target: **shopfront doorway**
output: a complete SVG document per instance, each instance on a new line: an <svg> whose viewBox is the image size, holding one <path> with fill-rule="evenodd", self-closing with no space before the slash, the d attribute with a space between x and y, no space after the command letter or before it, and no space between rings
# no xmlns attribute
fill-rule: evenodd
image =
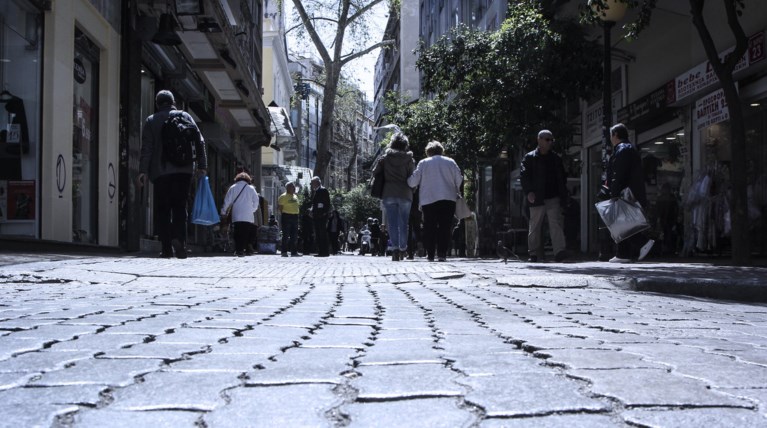
<svg viewBox="0 0 767 428"><path fill-rule="evenodd" d="M85 33L76 28L75 34L74 84L73 111L72 170L72 242L89 243L94 244L98 242L98 161L98 110L99 60L100 50Z"/></svg>

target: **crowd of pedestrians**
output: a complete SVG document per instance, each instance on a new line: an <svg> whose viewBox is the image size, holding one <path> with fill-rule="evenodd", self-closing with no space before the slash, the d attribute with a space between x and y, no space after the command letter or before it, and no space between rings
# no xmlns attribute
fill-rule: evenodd
<svg viewBox="0 0 767 428"><path fill-rule="evenodd" d="M270 226L281 229L280 253L284 257L300 257L299 249L323 258L344 251L375 255L391 255L392 261L412 260L418 252L430 261L445 261L450 253L462 257L477 257L478 238L476 213L456 219L456 201L460 202L463 191L463 175L455 160L445 155L441 142L431 141L426 145L424 158L416 164L406 135L398 131L392 137L383 155L373 167L373 176L383 173L384 181L381 202L386 218L385 225L372 217L356 228L345 221L331 203L329 193L317 176L311 179L310 205L303 219L295 183L289 182L277 201L280 223L272 216ZM145 186L147 179L154 184L157 212L155 227L161 243L161 257L186 258L187 203L193 175L200 177L206 175L207 157L204 139L188 113L176 109L174 97L170 91L161 90L156 95L157 112L147 118L143 129L138 185ZM522 157L520 168L520 182L528 215L528 261L540 262L544 257L542 231L546 219L555 261L567 259L567 239L572 236L572 211L574 205L566 186L567 177L562 159L553 151L554 137L550 130L544 129L537 133L537 147ZM603 185L605 197L613 201L624 198L629 190L633 200L642 206L646 206L645 180L640 155L629 139L628 129L622 124L616 124L610 130L612 147ZM252 255L257 237L256 214L262 203L247 171L240 170L222 201L221 216L230 220L235 256ZM193 124L195 155L193 162L180 164L167 161L165 124L172 115L179 115ZM623 263L644 259L651 251L655 241L642 231L616 241L615 254L608 262Z"/></svg>

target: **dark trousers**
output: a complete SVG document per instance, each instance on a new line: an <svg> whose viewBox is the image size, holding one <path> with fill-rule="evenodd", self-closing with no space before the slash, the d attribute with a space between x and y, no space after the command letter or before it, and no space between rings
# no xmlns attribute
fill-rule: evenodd
<svg viewBox="0 0 767 428"><path fill-rule="evenodd" d="M155 231L159 237L162 244L162 252L171 252L171 241L176 238L182 243L186 243L187 233L187 203L191 182L192 174L182 173L159 176L154 183L156 218Z"/></svg>
<svg viewBox="0 0 767 428"><path fill-rule="evenodd" d="M616 244L617 248L616 257L624 259L638 259L640 248L648 241L649 237L645 232L640 232Z"/></svg>
<svg viewBox="0 0 767 428"><path fill-rule="evenodd" d="M329 255L329 247L327 227L327 216L321 216L313 218L315 235L315 239L317 250L318 255L325 256Z"/></svg>
<svg viewBox="0 0 767 428"><path fill-rule="evenodd" d="M235 245L235 252L240 253L244 253L247 249L248 244L252 242L254 233L255 225L249 222L232 222L233 232L233 238Z"/></svg>
<svg viewBox="0 0 767 428"><path fill-rule="evenodd" d="M298 224L299 218L298 214L287 214L283 213L281 216L282 233L281 250L282 253L287 253L289 250L293 255L297 254L297 250Z"/></svg>
<svg viewBox="0 0 767 428"><path fill-rule="evenodd" d="M452 236L452 226L455 209L455 201L445 200L441 200L430 204L422 206L424 220L423 235L423 242L429 259L433 259L435 255L435 246L436 248L437 257L446 257Z"/></svg>

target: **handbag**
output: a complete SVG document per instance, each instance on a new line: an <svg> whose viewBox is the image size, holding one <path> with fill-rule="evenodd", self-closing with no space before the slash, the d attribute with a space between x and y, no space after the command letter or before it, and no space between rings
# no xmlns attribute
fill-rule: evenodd
<svg viewBox="0 0 767 428"><path fill-rule="evenodd" d="M640 204L635 199L631 190L627 188L621 193L621 197L596 203L595 206L600 216L610 232L611 236L616 243L618 243L650 228L650 225Z"/></svg>
<svg viewBox="0 0 767 428"><path fill-rule="evenodd" d="M232 210L234 205L241 194L247 186L247 183L240 191L225 212L221 217L221 222L222 226L227 227L231 225L232 221Z"/></svg>
<svg viewBox="0 0 767 428"><path fill-rule="evenodd" d="M455 213L455 217L460 220L471 216L471 211L465 199L459 196L456 202Z"/></svg>
<svg viewBox="0 0 767 428"><path fill-rule="evenodd" d="M381 162L383 162L381 170L372 177L370 185L370 193L373 198L383 199L383 193L385 180L385 176L384 172L385 168L385 163L382 158Z"/></svg>
<svg viewBox="0 0 767 428"><path fill-rule="evenodd" d="M216 224L220 222L220 220L213 195L209 183L209 178L206 176L200 178L195 196L191 217L191 222L194 224L205 225L207 226Z"/></svg>

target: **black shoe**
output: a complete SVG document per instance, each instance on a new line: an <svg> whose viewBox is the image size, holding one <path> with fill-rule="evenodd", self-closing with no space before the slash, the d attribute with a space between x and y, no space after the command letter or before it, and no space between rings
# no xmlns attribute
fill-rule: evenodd
<svg viewBox="0 0 767 428"><path fill-rule="evenodd" d="M176 258L180 259L184 259L187 258L187 253L183 242L182 242L177 239L172 239L171 244L175 253Z"/></svg>
<svg viewBox="0 0 767 428"><path fill-rule="evenodd" d="M301 254L297 253L291 253L291 257L301 257Z"/></svg>
<svg viewBox="0 0 767 428"><path fill-rule="evenodd" d="M315 257L329 257L329 254L317 254L315 255L313 256Z"/></svg>
<svg viewBox="0 0 767 428"><path fill-rule="evenodd" d="M562 250L555 255L555 260L556 262L560 262L566 259L567 258L567 254L566 251Z"/></svg>
<svg viewBox="0 0 767 428"><path fill-rule="evenodd" d="M288 257L288 253L286 252L282 252L281 255L281 257Z"/></svg>
<svg viewBox="0 0 767 428"><path fill-rule="evenodd" d="M528 260L528 262L534 263L538 262L538 257L534 255L531 255Z"/></svg>
<svg viewBox="0 0 767 428"><path fill-rule="evenodd" d="M160 258L165 258L167 259L172 258L172 250L170 251L162 251L160 254Z"/></svg>
<svg viewBox="0 0 767 428"><path fill-rule="evenodd" d="M398 250L393 250L392 253L392 261L396 261L395 262L400 260L400 251Z"/></svg>

